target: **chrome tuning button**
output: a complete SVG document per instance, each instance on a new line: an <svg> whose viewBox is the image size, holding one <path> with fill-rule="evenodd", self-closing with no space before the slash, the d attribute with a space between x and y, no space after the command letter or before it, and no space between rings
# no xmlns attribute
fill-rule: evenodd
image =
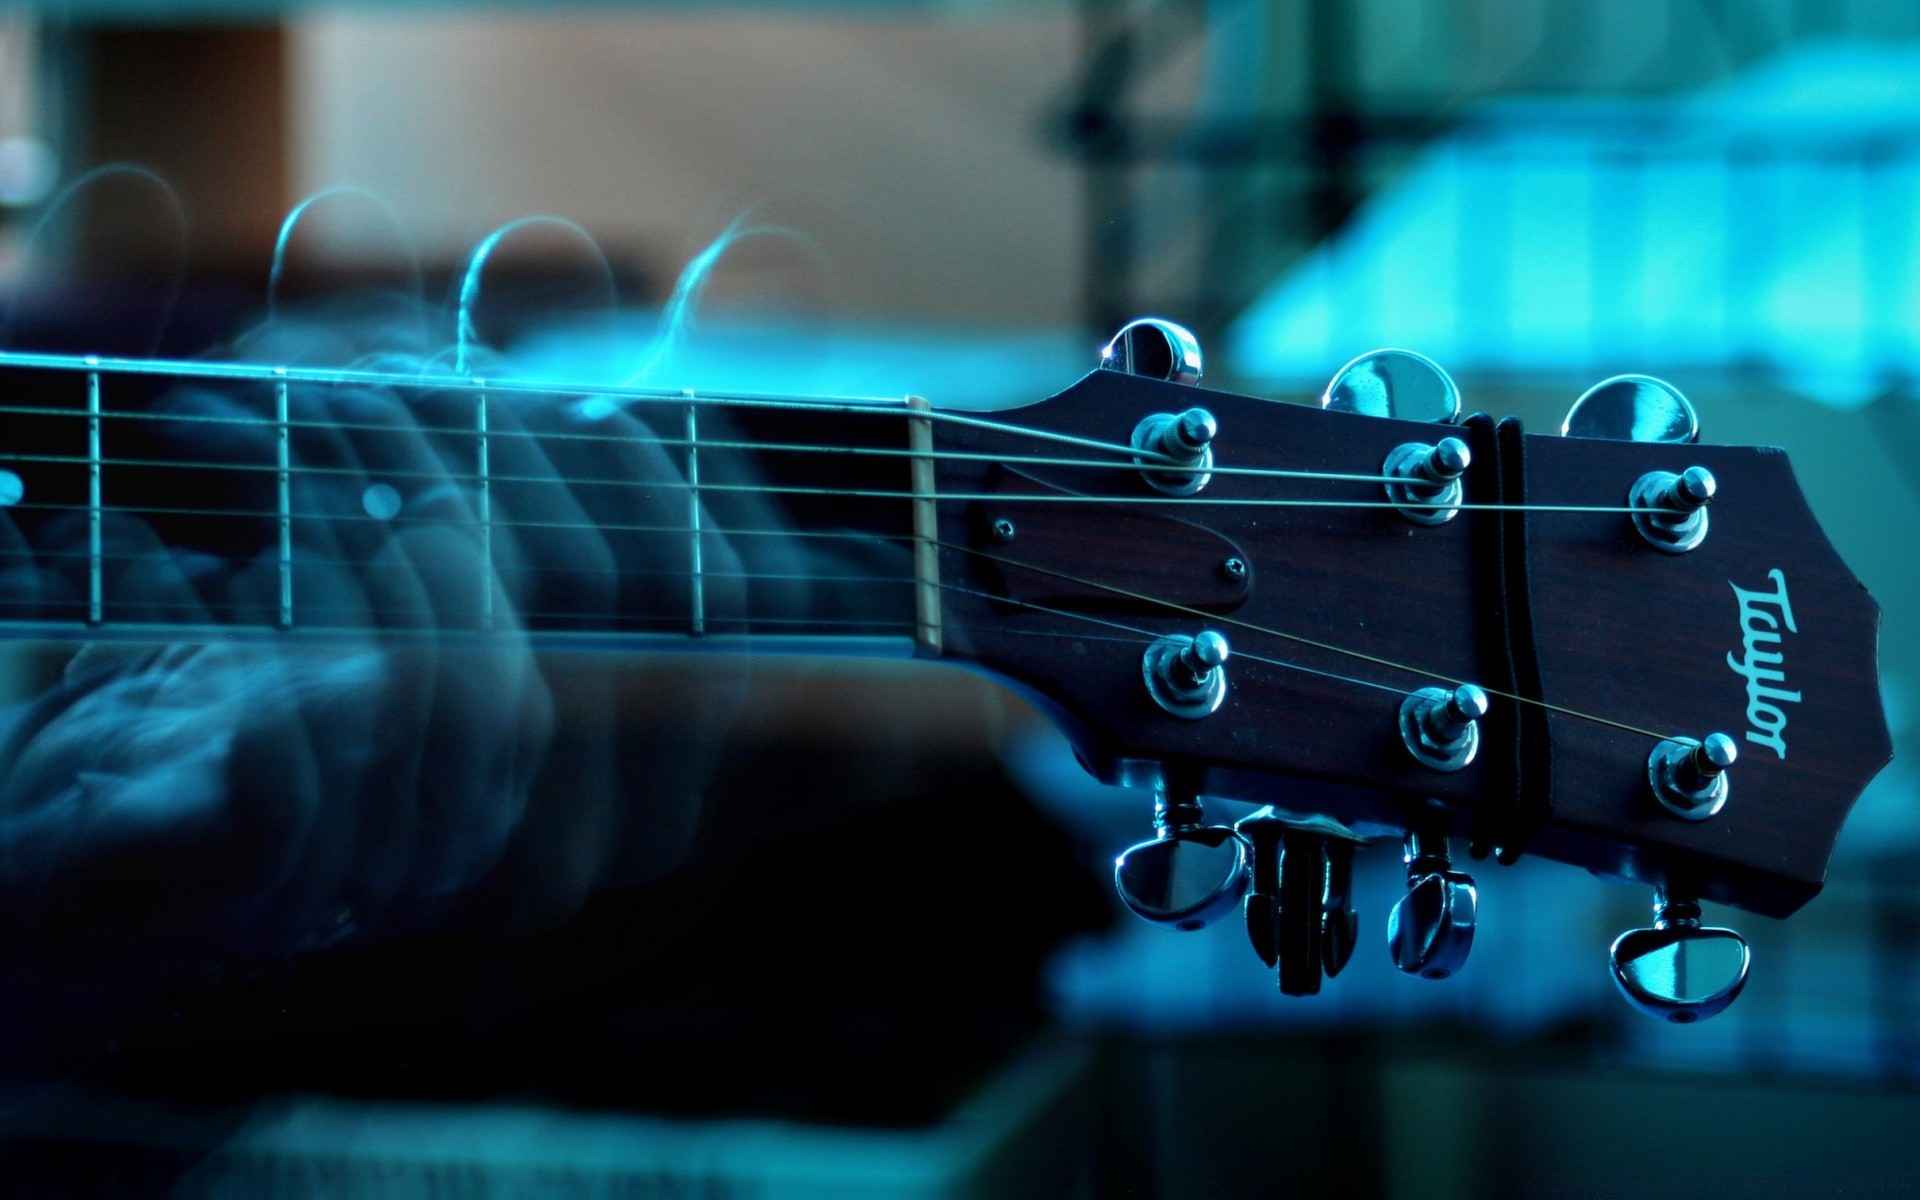
<svg viewBox="0 0 1920 1200"><path fill-rule="evenodd" d="M1679 554L1695 549L1706 537L1709 525L1707 507L1714 499L1717 487L1714 477L1706 468L1695 466L1678 475L1664 471L1651 471L1641 476L1630 489L1628 498L1634 525L1645 541L1661 552Z"/></svg>
<svg viewBox="0 0 1920 1200"><path fill-rule="evenodd" d="M1188 329L1176 323L1159 318L1147 317L1129 322L1101 349L1100 368L1166 381L1189 385L1197 383L1202 374L1202 353L1198 341Z"/></svg>
<svg viewBox="0 0 1920 1200"><path fill-rule="evenodd" d="M1479 743L1479 721L1489 712L1490 702L1487 692L1475 685L1464 682L1451 691L1433 687L1423 688L1407 696L1399 711L1399 729L1405 746L1418 761L1433 770L1444 772L1459 771L1469 765L1476 755Z"/></svg>
<svg viewBox="0 0 1920 1200"><path fill-rule="evenodd" d="M1182 496L1194 494L1210 483L1214 458L1211 444L1218 433L1218 423L1207 409L1194 407L1177 414L1159 413L1149 415L1136 426L1131 436L1131 447L1140 453L1134 459L1146 481L1155 488L1169 495Z"/></svg>
<svg viewBox="0 0 1920 1200"><path fill-rule="evenodd" d="M1701 821L1715 816L1725 804L1731 789L1727 770L1738 758L1737 744L1725 733L1711 733L1701 743L1687 739L1668 739L1655 746L1648 759L1648 779L1655 798L1672 815L1682 820Z"/></svg>
<svg viewBox="0 0 1920 1200"><path fill-rule="evenodd" d="M1725 1010L1738 997L1747 980L1751 957L1748 941L1733 929L1700 926L1701 912L1698 902L1662 889L1656 892L1654 926L1627 931L1613 942L1610 952L1611 973L1618 988L1632 1006L1655 1018L1683 1024L1707 1019Z"/></svg>
<svg viewBox="0 0 1920 1200"><path fill-rule="evenodd" d="M1624 374L1595 384L1574 403L1563 422L1561 434L1572 437L1643 442L1696 443L1700 425L1694 407L1678 389L1656 377Z"/></svg>
<svg viewBox="0 0 1920 1200"><path fill-rule="evenodd" d="M1388 944L1393 963L1400 971L1431 980L1445 979L1462 969L1471 949L1477 917L1477 888L1471 876L1453 869L1444 836L1409 831L1405 853L1408 870L1408 893L1393 906L1388 919Z"/></svg>
<svg viewBox="0 0 1920 1200"><path fill-rule="evenodd" d="M1143 676L1148 693L1163 710L1182 719L1195 720L1206 717L1219 709L1227 692L1226 662L1230 654L1229 643L1223 635L1211 630L1205 630L1192 637L1176 634L1162 637L1148 647L1143 656Z"/></svg>
<svg viewBox="0 0 1920 1200"><path fill-rule="evenodd" d="M1277 968L1280 990L1289 995L1317 994L1323 979L1337 976L1350 959L1358 936L1358 919L1351 906L1352 856L1365 841L1341 824L1325 818L1292 819L1279 816L1270 806L1240 821L1234 828L1251 848L1252 863L1244 910L1249 937L1259 958L1270 968Z"/></svg>
<svg viewBox="0 0 1920 1200"><path fill-rule="evenodd" d="M1397 446L1384 461L1383 474L1397 480L1383 485L1387 497L1406 519L1422 525L1439 525L1451 520L1459 511L1463 496L1462 478L1471 461L1468 445L1458 438L1447 437L1434 444L1412 442Z"/></svg>
<svg viewBox="0 0 1920 1200"><path fill-rule="evenodd" d="M1170 797L1164 786L1156 793L1155 838L1130 847L1115 859L1115 888L1130 911L1147 922L1183 931L1197 930L1236 907L1247 887L1246 845L1232 827L1205 825L1198 796Z"/></svg>
<svg viewBox="0 0 1920 1200"><path fill-rule="evenodd" d="M1380 349L1361 355L1343 366L1334 376L1320 399L1322 408L1365 415L1442 424L1458 423L1461 416L1461 397L1457 385L1443 368L1422 354L1400 349Z"/></svg>

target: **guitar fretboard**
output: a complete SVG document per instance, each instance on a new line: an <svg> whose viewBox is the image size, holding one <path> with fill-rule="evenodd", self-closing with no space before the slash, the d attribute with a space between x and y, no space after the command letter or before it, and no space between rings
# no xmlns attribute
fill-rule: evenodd
<svg viewBox="0 0 1920 1200"><path fill-rule="evenodd" d="M596 387L450 376L0 354L0 634L101 637L321 637L376 632L466 637L519 629L551 643L780 641L907 644L914 632L910 426L901 400L818 399Z"/></svg>

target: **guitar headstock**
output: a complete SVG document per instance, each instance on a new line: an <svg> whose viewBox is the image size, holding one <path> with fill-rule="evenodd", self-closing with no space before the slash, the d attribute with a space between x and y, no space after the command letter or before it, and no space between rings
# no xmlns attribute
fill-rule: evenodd
<svg viewBox="0 0 1920 1200"><path fill-rule="evenodd" d="M1001 426L971 422L939 428L939 566L947 649L1021 684L1059 716L1087 767L1107 780L1156 788L1158 837L1123 858L1119 882L1134 911L1174 927L1204 923L1243 898L1251 936L1288 991L1314 991L1352 949L1344 866L1360 836L1407 836L1410 889L1390 928L1396 962L1417 974L1456 970L1473 923L1473 883L1450 862L1449 838L1507 859L1532 853L1659 889L1661 921L1615 946L1616 979L1639 1007L1683 1021L1711 1014L1737 994L1747 960L1735 934L1697 928L1701 898L1784 918L1820 891L1834 842L1855 798L1891 755L1875 664L1878 607L1828 544L1780 449L1696 444L1697 422L1683 395L1656 379L1622 376L1582 396L1561 436L1460 416L1459 391L1437 365L1408 351L1377 352L1346 366L1316 408L1202 389L1178 327L1157 321L1128 327L1101 369ZM1272 805L1237 831L1205 823L1202 796ZM1681 996L1676 982L1714 955L1733 982Z"/></svg>

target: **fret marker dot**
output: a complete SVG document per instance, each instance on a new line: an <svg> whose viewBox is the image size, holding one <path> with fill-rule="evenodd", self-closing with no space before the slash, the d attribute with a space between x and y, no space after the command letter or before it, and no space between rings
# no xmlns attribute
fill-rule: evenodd
<svg viewBox="0 0 1920 1200"><path fill-rule="evenodd" d="M18 474L7 470L0 470L0 507L9 507L20 502L24 496L24 482Z"/></svg>
<svg viewBox="0 0 1920 1200"><path fill-rule="evenodd" d="M362 506L367 514L377 520L388 520L398 515L402 507L402 499L399 492L392 486L382 483L367 486L362 497Z"/></svg>

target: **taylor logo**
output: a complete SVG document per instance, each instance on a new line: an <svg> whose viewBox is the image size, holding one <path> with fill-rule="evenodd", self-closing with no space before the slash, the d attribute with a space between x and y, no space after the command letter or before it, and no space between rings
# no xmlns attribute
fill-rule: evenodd
<svg viewBox="0 0 1920 1200"><path fill-rule="evenodd" d="M1786 676L1781 634L1797 632L1783 572L1776 568L1767 574L1775 589L1771 591L1750 591L1728 581L1739 602L1743 654L1737 660L1731 651L1727 656L1728 666L1745 679L1748 699L1746 740L1772 748L1782 760L1786 757L1785 729L1789 721L1780 704L1801 702L1800 692L1785 690Z"/></svg>

